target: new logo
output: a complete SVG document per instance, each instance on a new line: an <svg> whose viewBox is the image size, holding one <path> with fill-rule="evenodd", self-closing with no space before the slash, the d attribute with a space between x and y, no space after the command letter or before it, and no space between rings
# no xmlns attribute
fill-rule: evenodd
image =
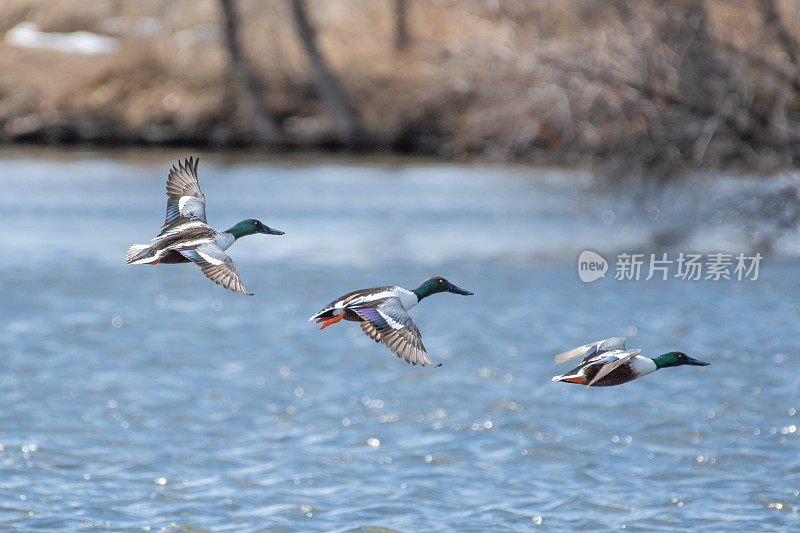
<svg viewBox="0 0 800 533"><path fill-rule="evenodd" d="M579 255L578 262L578 275L582 282L589 283L595 281L600 278L604 277L608 269L608 262L600 255L595 252L589 250L585 250Z"/></svg>

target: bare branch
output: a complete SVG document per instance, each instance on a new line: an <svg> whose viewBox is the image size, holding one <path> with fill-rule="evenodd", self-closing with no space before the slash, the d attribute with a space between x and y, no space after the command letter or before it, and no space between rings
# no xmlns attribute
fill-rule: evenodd
<svg viewBox="0 0 800 533"><path fill-rule="evenodd" d="M800 70L796 67L792 67L792 71L790 71L782 65L778 65L762 57L747 50L743 50L729 43L723 42L719 42L719 46L728 53L741 57L750 63L754 66L764 70L782 81L791 85L796 92L800 93Z"/></svg>
<svg viewBox="0 0 800 533"><path fill-rule="evenodd" d="M628 80L614 74L611 69L599 67L588 67L565 62L557 58L545 57L541 62L562 71L580 74L589 80L602 83L606 85L614 85L634 90L647 100L658 102L679 107L685 111L703 120L717 119L733 131L745 142L752 141L757 135L750 126L741 124L730 112L708 106L686 99L679 95L660 89L649 83ZM759 143L774 148L784 148L790 144L800 142L800 138L796 134L784 142L779 142L766 138L759 137Z"/></svg>
<svg viewBox="0 0 800 533"><path fill-rule="evenodd" d="M776 33L776 37L781 47L788 57L792 64L796 66L800 65L800 44L795 40L784 25L775 0L761 0L757 2L764 18L764 23L767 28L774 27Z"/></svg>
<svg viewBox="0 0 800 533"><path fill-rule="evenodd" d="M335 116L339 133L345 142L355 142L362 134L362 127L358 116L354 108L348 103L344 93L335 77L326 64L316 44L316 33L308 18L304 0L292 0L292 5L297 32L311 63L314 81L319 95Z"/></svg>
<svg viewBox="0 0 800 533"><path fill-rule="evenodd" d="M408 46L410 42L410 37L408 27L407 13L409 0L394 0L394 44L395 50L402 50Z"/></svg>
<svg viewBox="0 0 800 533"><path fill-rule="evenodd" d="M265 143L273 143L279 140L281 136L277 126L264 110L258 98L253 76L246 61L243 56L238 44L236 36L238 25L238 19L232 0L219 0L222 11L225 43L230 56L230 67L237 92L239 96L239 103L245 117L252 117L255 132L260 142Z"/></svg>

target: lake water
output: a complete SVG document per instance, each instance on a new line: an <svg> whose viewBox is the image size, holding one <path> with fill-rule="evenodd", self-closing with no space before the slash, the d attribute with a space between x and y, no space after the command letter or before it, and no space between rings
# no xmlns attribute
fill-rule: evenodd
<svg viewBox="0 0 800 533"><path fill-rule="evenodd" d="M166 170L181 153L76 153L0 152L0 530L71 529L202 531L503 531L535 530L730 531L796 531L800 529L800 273L796 232L783 236L763 260L757 281L614 280L613 253L661 251L669 234L668 251L753 252L749 220L704 216L690 184L651 200L629 200L622 194L596 195L585 172L560 170L315 160L277 161L214 155L203 156L199 170L211 225L224 229L243 218L256 217L287 235L247 237L229 250L252 297L227 292L208 281L194 265L127 266L123 260L128 245L152 238L163 221ZM409 366L366 337L355 323L343 322L321 331L305 320L330 300L356 288L392 283L410 287L439 273L476 296L435 295L411 311L437 368ZM712 366L670 368L622 386L593 389L549 380L572 367L553 363L553 354L586 342L618 334L650 356L678 348ZM585 248L601 252L612 262L606 278L587 284L577 278L576 257ZM721 196L747 195L753 184L726 177L712 185Z"/></svg>

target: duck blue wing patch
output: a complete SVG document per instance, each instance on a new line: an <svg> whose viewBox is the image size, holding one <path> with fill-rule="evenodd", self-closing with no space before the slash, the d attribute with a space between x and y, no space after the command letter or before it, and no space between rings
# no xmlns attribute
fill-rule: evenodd
<svg viewBox="0 0 800 533"><path fill-rule="evenodd" d="M196 263L204 260L202 257L194 248L189 250L181 250L179 253L188 259Z"/></svg>
<svg viewBox="0 0 800 533"><path fill-rule="evenodd" d="M597 347L599 352L607 352L617 350L623 351L626 350L625 344L626 338L624 337L611 337L613 338L606 339L597 343Z"/></svg>
<svg viewBox="0 0 800 533"><path fill-rule="evenodd" d="M354 310L362 319L369 321L378 331L384 331L391 328L382 314L378 310L376 307L367 307Z"/></svg>
<svg viewBox="0 0 800 533"><path fill-rule="evenodd" d="M596 343L595 345L591 347L589 351L587 352L585 358L584 356L583 362L589 361L592 357L596 355L598 350L598 346Z"/></svg>
<svg viewBox="0 0 800 533"><path fill-rule="evenodd" d="M369 303L372 305L352 309L365 319L384 329L393 329L397 330L415 325L398 298L394 297L384 299Z"/></svg>
<svg viewBox="0 0 800 533"><path fill-rule="evenodd" d="M351 309L363 319L360 324L364 333L377 342L383 343L394 354L412 364L433 365L422 343L420 332L398 298L392 296L372 306Z"/></svg>

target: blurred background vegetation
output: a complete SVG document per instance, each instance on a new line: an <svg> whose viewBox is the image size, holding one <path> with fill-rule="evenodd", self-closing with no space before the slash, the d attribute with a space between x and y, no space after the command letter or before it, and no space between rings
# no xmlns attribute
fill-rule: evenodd
<svg viewBox="0 0 800 533"><path fill-rule="evenodd" d="M267 151L331 150L415 154L455 159L591 165L607 175L644 175L665 178L688 169L736 169L770 172L800 164L800 3L796 0L643 0L635 1L529 0L106 0L4 0L0 10L0 142L9 143L194 146L208 148L249 147ZM12 37L21 23L38 35L84 31L110 38L105 49L79 53L55 46L30 45Z"/></svg>

